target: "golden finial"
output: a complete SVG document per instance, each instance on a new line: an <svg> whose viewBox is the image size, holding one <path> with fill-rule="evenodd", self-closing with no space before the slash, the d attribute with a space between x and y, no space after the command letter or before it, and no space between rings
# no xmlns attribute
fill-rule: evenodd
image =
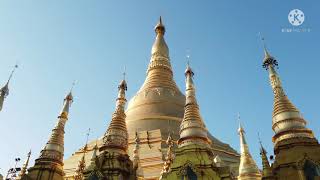
<svg viewBox="0 0 320 180"><path fill-rule="evenodd" d="M276 59L273 58L275 57L272 57L267 49L265 41L265 38L261 35L260 31L259 33L260 39L263 45L264 52L263 67L263 68L268 69L269 69L269 66L274 66L272 67L276 66L277 68L278 64L278 63Z"/></svg>
<svg viewBox="0 0 320 180"><path fill-rule="evenodd" d="M73 98L72 91L76 81L75 80L72 84L72 85L69 92L66 96L64 100L64 103L63 108L59 117L60 118L62 118L67 119L69 111L69 106L70 108L73 101Z"/></svg>
<svg viewBox="0 0 320 180"><path fill-rule="evenodd" d="M18 67L18 64L16 64L10 74L9 79L8 78L7 85L9 83L15 71Z"/></svg>
<svg viewBox="0 0 320 180"><path fill-rule="evenodd" d="M260 136L260 134L258 131L258 139L260 146L260 155L262 153L266 154L266 151L263 146L262 143Z"/></svg>
<svg viewBox="0 0 320 180"><path fill-rule="evenodd" d="M265 39L262 35L260 31L259 33L259 36L263 46L265 52L267 53L266 42L265 44Z"/></svg>
<svg viewBox="0 0 320 180"><path fill-rule="evenodd" d="M192 70L190 66L190 56L189 52L191 51L187 50L186 57L187 63L187 67L185 71L185 75L186 77L189 73L190 74L192 78L194 76L194 72Z"/></svg>
<svg viewBox="0 0 320 180"><path fill-rule="evenodd" d="M241 123L240 111L239 113L238 111L237 118L239 125L238 131L239 133L244 132L244 130Z"/></svg>
<svg viewBox="0 0 320 180"><path fill-rule="evenodd" d="M187 65L189 68L190 64L190 51L188 48L186 51L186 57Z"/></svg>
<svg viewBox="0 0 320 180"><path fill-rule="evenodd" d="M123 80L127 79L126 78L126 66L124 66L123 75Z"/></svg>
<svg viewBox="0 0 320 180"><path fill-rule="evenodd" d="M88 142L90 134L91 128L89 128L86 134L86 142L85 147L87 147Z"/></svg>
<svg viewBox="0 0 320 180"><path fill-rule="evenodd" d="M126 91L127 89L127 84L125 78L126 80L126 66L124 66L124 70L122 74L123 75L123 79L118 86L118 89L121 90L122 89Z"/></svg>
<svg viewBox="0 0 320 180"><path fill-rule="evenodd" d="M258 131L257 136L258 134L258 140L260 145L262 146L262 142L260 137L260 133Z"/></svg>
<svg viewBox="0 0 320 180"><path fill-rule="evenodd" d="M158 24L155 26L155 31L157 34L161 34L164 35L165 33L165 27L162 22L162 17L160 16Z"/></svg>
<svg viewBox="0 0 320 180"><path fill-rule="evenodd" d="M270 58L271 58L271 56L267 49L265 41L265 39L261 34L259 31L260 38L263 45L263 47L265 55L265 59Z"/></svg>
<svg viewBox="0 0 320 180"><path fill-rule="evenodd" d="M73 89L77 82L77 80L74 80L70 89L70 91L71 93Z"/></svg>
<svg viewBox="0 0 320 180"><path fill-rule="evenodd" d="M70 90L65 99L67 101L73 102L73 97L72 93L73 89L76 84L76 82L78 81L74 80L71 86ZM69 105L71 105L70 103Z"/></svg>

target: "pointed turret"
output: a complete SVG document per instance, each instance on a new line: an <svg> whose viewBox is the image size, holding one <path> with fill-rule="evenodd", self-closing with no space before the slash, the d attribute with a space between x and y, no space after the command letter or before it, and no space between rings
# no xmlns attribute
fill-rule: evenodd
<svg viewBox="0 0 320 180"><path fill-rule="evenodd" d="M86 179L96 179L98 175L104 178L102 179L125 179L132 180L135 174L132 161L130 159L127 153L128 147L128 134L125 120L126 116L124 110L126 102L125 93L127 89L127 85L125 80L122 80L118 87L118 97L116 101L116 109L112 116L110 124L103 138L103 143L99 150L99 155L97 158L96 154L91 164L85 172Z"/></svg>
<svg viewBox="0 0 320 180"><path fill-rule="evenodd" d="M177 145L182 146L190 144L203 144L208 145L210 144L210 140L208 138L207 134L207 130L199 112L199 107L197 103L195 92L195 86L193 82L193 79L194 73L190 67L188 64L186 71L185 70L186 82L186 96L185 109L184 116L182 122L180 126L180 138Z"/></svg>
<svg viewBox="0 0 320 180"><path fill-rule="evenodd" d="M155 37L151 49L151 54L146 72L146 77L144 82L136 94L131 99L128 104L126 111L127 116L126 121L129 135L131 135L130 139L134 139L134 135L137 130L140 132L147 131L150 136L154 136L153 132L160 130L159 138L164 142L167 138L169 133L167 128L167 124L171 124L173 133L172 137L176 139L179 137L179 126L183 116L185 100L185 97L178 87L174 79L173 70L170 57L168 45L165 38L168 31L163 17L158 20L154 29L155 33ZM141 164L143 168L144 178L154 178L154 174L160 175L163 164L162 159L163 157L161 153L153 148L144 151L144 156L141 156ZM149 156L159 160L154 161L153 168L144 168L148 166ZM157 146L157 141L148 141L148 145L153 146ZM163 151L165 147L161 147L161 151ZM134 148L133 144L130 148ZM141 141L145 141L143 138Z"/></svg>
<svg viewBox="0 0 320 180"><path fill-rule="evenodd" d="M271 86L273 90L274 96L273 114L272 123L272 128L275 133L273 138L273 142L277 145L278 142L289 138L314 138L312 131L306 128L306 122L302 116L299 111L291 102L288 98L282 86L280 78L276 71L278 64L277 60L272 56L264 46L264 52L265 56L263 60L263 66L269 73L269 77Z"/></svg>
<svg viewBox="0 0 320 180"><path fill-rule="evenodd" d="M214 162L215 154L211 145L211 141L209 140L207 130L199 112L199 107L197 103L195 91L195 87L193 80L194 73L188 64L185 74L186 78L186 96L184 116L180 126L180 137L178 141L178 146L175 150L174 157L172 152L173 144L170 134L167 141L168 145L168 150L162 170L160 180L184 179L231 179L231 173L229 167L218 167L216 163ZM221 160L218 164L221 165Z"/></svg>
<svg viewBox="0 0 320 180"><path fill-rule="evenodd" d="M125 118L126 118L125 112L124 110L126 102L125 92L127 89L127 85L125 80L123 79L119 85L118 88L118 97L116 101L116 107L115 111L112 116L112 119L108 128L103 138L103 145L100 149L100 151L102 151L106 149L113 149L122 153L125 154L127 153L128 145L128 134L126 126Z"/></svg>
<svg viewBox="0 0 320 180"><path fill-rule="evenodd" d="M64 100L63 106L59 116L58 117L58 121L52 132L50 137L44 148L41 152L39 157L35 161L35 165L29 169L28 175L32 178L36 178L40 174L44 174L48 180L51 180L54 176L55 180L63 179L64 174L63 169L64 144L64 133L65 123L67 122L69 113L69 109L73 101L72 91L70 91L67 95Z"/></svg>
<svg viewBox="0 0 320 180"><path fill-rule="evenodd" d="M21 170L16 180L19 180L23 178L26 174L30 158L31 154L31 149L28 153L27 158L21 169Z"/></svg>
<svg viewBox="0 0 320 180"><path fill-rule="evenodd" d="M0 90L0 111L2 110L5 98L9 95L9 83L13 75L13 72L14 74L16 68L18 68L17 64L16 66L15 64L14 68L11 73L8 80L7 81L5 85L6 86L3 86Z"/></svg>
<svg viewBox="0 0 320 180"><path fill-rule="evenodd" d="M240 138L240 151L241 155L240 159L239 174L238 179L241 180L261 180L261 175L260 171L257 166L250 153L248 145L245 139L245 132L241 124L239 124L239 128L238 131Z"/></svg>
<svg viewBox="0 0 320 180"><path fill-rule="evenodd" d="M41 157L46 157L51 155L51 153L55 154L57 152L61 156L57 156L53 158L61 163L63 161L64 145L64 133L65 123L67 122L69 113L69 109L73 101L73 98L71 90L67 95L64 100L64 104L61 112L59 116L58 117L58 121L55 127L52 131L51 137L49 139L44 149L41 153Z"/></svg>
<svg viewBox="0 0 320 180"><path fill-rule="evenodd" d="M267 153L264 147L263 146L261 141L259 141L260 145L260 152L262 163L262 178L263 180L272 179L273 177L272 169L271 168L267 155Z"/></svg>

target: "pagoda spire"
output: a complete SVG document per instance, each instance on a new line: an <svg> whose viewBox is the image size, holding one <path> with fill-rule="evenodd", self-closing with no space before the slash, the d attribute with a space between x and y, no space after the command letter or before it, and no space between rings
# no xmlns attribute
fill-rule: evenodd
<svg viewBox="0 0 320 180"><path fill-rule="evenodd" d="M290 138L314 138L313 132L305 127L307 123L302 116L299 111L288 98L282 86L281 82L280 77L276 71L278 64L277 60L270 54L265 45L264 46L264 52L263 67L269 72L269 76L270 84L272 88L274 96L273 113L272 124L272 128L275 133L273 141L276 145L280 141Z"/></svg>
<svg viewBox="0 0 320 180"><path fill-rule="evenodd" d="M0 90L0 111L2 110L4 101L5 99L9 94L9 83L15 71L18 67L18 65L15 65L12 71L11 72L9 77L6 83Z"/></svg>
<svg viewBox="0 0 320 180"><path fill-rule="evenodd" d="M22 167L17 179L18 180L23 178L26 174L30 158L31 154L31 149L28 153L27 158L25 162Z"/></svg>
<svg viewBox="0 0 320 180"><path fill-rule="evenodd" d="M261 174L258 168L249 151L249 148L245 138L245 132L241 124L240 122L238 131L240 138L240 151L241 155L240 159L239 174L238 179L241 180L251 179L252 180L261 180Z"/></svg>
<svg viewBox="0 0 320 180"><path fill-rule="evenodd" d="M172 153L173 143L170 135L167 141L168 145L167 157L165 159L160 178L161 180L184 179L231 179L231 174L228 169L222 169L219 163L215 163L217 159L214 159L216 155L211 146L211 142L208 137L208 133L204 123L201 117L199 107L196 98L196 92L193 80L194 73L188 63L185 71L186 81L186 95L184 110L184 115L180 127L180 137L177 143L177 147L174 153L174 158Z"/></svg>
<svg viewBox="0 0 320 180"><path fill-rule="evenodd" d="M155 27L156 37L156 39L153 45L151 53L153 55L157 53L160 55L168 58L169 56L169 50L167 45L164 39L165 31L165 26L163 25L161 16L160 15L159 21Z"/></svg>
<svg viewBox="0 0 320 180"><path fill-rule="evenodd" d="M195 90L195 86L193 82L193 78L194 74L188 63L186 70L185 69L186 83L186 95L185 110L183 119L180 126L180 138L178 141L178 145L181 146L187 145L191 143L209 145L210 141L207 136L207 130L200 114L199 107L196 99Z"/></svg>
<svg viewBox="0 0 320 180"><path fill-rule="evenodd" d="M40 156L46 156L47 153L51 154L50 153L51 151L55 151L59 152L61 156L56 157L57 159L58 160L62 162L63 161L64 145L64 133L65 123L67 122L69 113L69 109L73 101L73 99L72 92L70 91L65 98L64 101L63 107L58 117L58 121L55 127L52 131L51 137L49 139L44 149L41 154L43 154Z"/></svg>
<svg viewBox="0 0 320 180"><path fill-rule="evenodd" d="M100 151L107 149L113 149L125 154L127 153L128 145L128 134L125 119L126 118L125 111L125 107L126 101L125 92L127 89L127 84L124 78L120 83L118 87L118 96L116 100L116 107L115 111L112 116L112 119L108 128L103 138L103 143L104 143L100 149Z"/></svg>
<svg viewBox="0 0 320 180"><path fill-rule="evenodd" d="M273 176L272 169L269 162L267 155L267 153L261 142L260 137L259 138L260 148L260 152L262 163L262 179L266 179L274 177ZM259 134L258 135L259 137Z"/></svg>
<svg viewBox="0 0 320 180"><path fill-rule="evenodd" d="M64 175L63 168L64 145L64 136L65 130L64 132L65 125L68 119L69 109L73 101L72 87L70 91L67 95L64 100L63 106L61 111L58 117L58 120L56 125L53 129L50 137L44 148L41 152L39 157L35 161L35 165L29 169L28 175L32 178L36 178L39 174L43 174L43 171L48 171L50 175L49 175L48 179L52 178L53 176L57 179L62 179ZM57 175L53 175L56 173Z"/></svg>
<svg viewBox="0 0 320 180"><path fill-rule="evenodd" d="M127 84L124 78L118 86L118 96L116 102L116 109L112 116L112 118L108 128L104 135L103 139L103 143L99 150L99 156L94 155L93 159L90 165L86 171L84 175L89 177L85 179L101 179L97 177L98 176L104 177L102 179L130 179L134 177L135 173L133 168L133 164L128 155L128 133L125 120L126 116L124 110L126 102L125 92L127 89Z"/></svg>
<svg viewBox="0 0 320 180"><path fill-rule="evenodd" d="M176 84L173 79L173 73L170 61L169 53L169 49L166 43L164 38L165 32L166 30L161 17L160 16L159 21L155 27L156 36L151 52L151 57L149 65L147 71L147 76L145 81L143 85L140 90L141 91L147 89L158 87L165 87L174 90L178 90L178 88Z"/></svg>

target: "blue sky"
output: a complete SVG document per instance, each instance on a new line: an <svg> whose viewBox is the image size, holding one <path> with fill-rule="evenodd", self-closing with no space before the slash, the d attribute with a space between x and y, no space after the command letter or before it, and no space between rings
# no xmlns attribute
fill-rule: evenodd
<svg viewBox="0 0 320 180"><path fill-rule="evenodd" d="M148 0L134 1L86 1L82 0L72 1L28 1L6 0L0 2L0 85L5 83L14 64L18 62L20 66L10 83L10 94L0 115L0 171L3 175L14 162L14 158L19 157L24 160L28 151L32 149L32 164L47 141L62 105L63 98L70 88L73 80L79 81L73 91L75 98L65 130L65 157L69 157L71 153L85 143L85 134L88 128L92 129L90 139L97 138L105 132L114 109L118 83L122 77L123 66L127 66L128 100L132 97L143 83L150 56L151 47L155 37L153 28L161 14L167 29L166 38L168 44L175 78L180 88L184 93L184 70L186 62L186 50L190 49L191 65L195 72L197 95L203 117L210 132L215 136L238 150L239 145L237 113L240 112L251 152L260 167L259 149L257 135L258 131L269 154L273 154L271 119L273 96L269 85L267 72L261 67L263 55L261 43L257 32L262 32L266 39L268 48L279 61L279 73L288 96L301 111L317 138L319 138L320 117L319 108L320 96L319 73L319 50L320 34L319 11L320 3L316 1L214 1L152 1ZM282 28L294 28L287 20L288 12L296 7L305 13L305 22L297 28L310 28L311 32L289 33L281 32Z"/></svg>

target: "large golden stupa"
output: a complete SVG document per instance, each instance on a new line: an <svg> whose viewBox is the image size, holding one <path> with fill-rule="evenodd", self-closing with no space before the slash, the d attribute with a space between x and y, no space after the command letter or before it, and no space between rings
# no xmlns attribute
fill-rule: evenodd
<svg viewBox="0 0 320 180"><path fill-rule="evenodd" d="M164 39L165 29L160 17L159 23L155 26L156 38L151 51L151 59L147 71L147 75L145 81L140 89L130 100L126 112L126 120L129 137L129 155L132 160L133 150L135 146L135 142L136 132L139 137L139 155L141 167L140 173L143 174L144 179L158 179L163 166L164 157L167 151L167 145L165 142L170 132L173 140L178 140L179 136L180 124L183 118L185 101L185 95L181 93L173 78L173 72L170 61L169 53L169 49ZM240 158L238 153L227 144L224 143L209 134L209 137L212 142L213 152L219 156L223 165L228 166L237 174ZM73 178L80 159L82 158L83 147L64 160L64 170L66 174L65 178ZM88 144L87 161L90 161L96 141L99 148L102 144L102 138L97 139Z"/></svg>
<svg viewBox="0 0 320 180"><path fill-rule="evenodd" d="M186 83L185 91L186 95L182 94L175 82L169 56L169 49L164 39L165 29L160 17L159 23L155 26L156 39L152 47L150 63L148 67L146 80L138 92L131 99L125 112L127 84L124 78L118 86L118 95L116 101L116 107L106 132L102 137L87 144L74 153L68 158L64 160L64 141L65 125L68 121L69 109L73 101L71 90L64 100L63 107L46 144L35 161L34 165L28 168L30 153L17 177L14 170L12 177L5 179L28 180L102 180L175 180L182 179L195 180L199 179L208 180L294 180L298 179L305 180L320 179L320 144L312 130L306 126L307 122L301 114L299 110L290 100L286 94L277 71L278 61L264 48L263 68L267 70L274 97L274 104L272 116L272 128L275 134L272 139L274 144L274 156L270 156L271 163L261 142L260 152L262 164L262 169L260 170L251 155L245 137L245 131L241 124L238 131L240 138L240 155L228 145L211 136L202 118L196 96L196 89L193 80L194 73L188 63L185 73ZM5 98L9 93L8 81L4 87L0 89L0 111Z"/></svg>

